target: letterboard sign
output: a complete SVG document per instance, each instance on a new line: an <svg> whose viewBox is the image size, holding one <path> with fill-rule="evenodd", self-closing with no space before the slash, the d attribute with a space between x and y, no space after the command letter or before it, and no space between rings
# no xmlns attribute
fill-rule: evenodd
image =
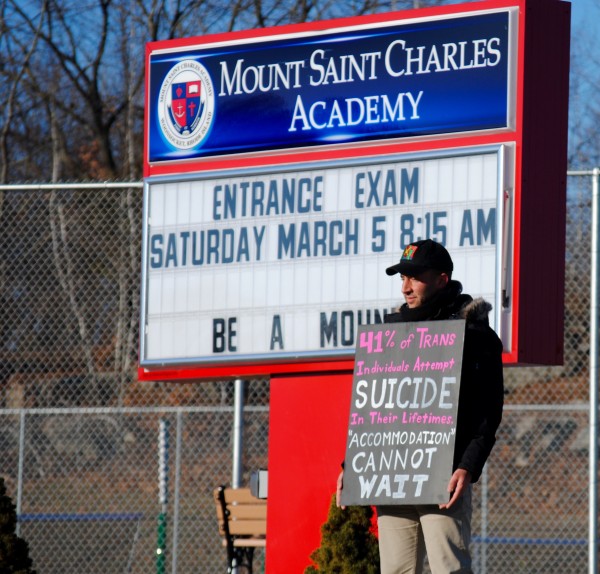
<svg viewBox="0 0 600 574"><path fill-rule="evenodd" d="M479 296L494 303L492 326L499 330L508 348L511 332L499 321L509 313L502 305L499 267L504 233L503 148L492 146L451 154L443 152L341 162L302 165L302 169L243 170L229 175L183 178L176 182L155 181L147 188L143 275L141 363L144 367L162 366L278 363L353 358L359 324L379 324L402 298L399 280L385 275L385 269L398 260L406 244L428 237L446 246L454 260L454 276Z"/></svg>
<svg viewBox="0 0 600 574"><path fill-rule="evenodd" d="M452 471L465 327L464 320L364 325L359 329L347 440L343 489L341 501L343 505L368 505L439 504L449 500L447 488Z"/></svg>

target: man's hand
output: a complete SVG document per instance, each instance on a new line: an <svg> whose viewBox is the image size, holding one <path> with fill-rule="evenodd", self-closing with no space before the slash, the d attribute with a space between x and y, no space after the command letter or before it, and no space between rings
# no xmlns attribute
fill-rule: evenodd
<svg viewBox="0 0 600 574"><path fill-rule="evenodd" d="M448 503L439 505L439 509L449 509L462 495L465 490L471 483L471 474L469 471L462 469L457 469L453 474L449 482L447 490L451 493L451 497Z"/></svg>
<svg viewBox="0 0 600 574"><path fill-rule="evenodd" d="M341 497L343 486L343 479L344 471L342 470L339 475L337 480L336 497L336 503L337 507L342 507L340 508L345 509L345 506L341 506Z"/></svg>

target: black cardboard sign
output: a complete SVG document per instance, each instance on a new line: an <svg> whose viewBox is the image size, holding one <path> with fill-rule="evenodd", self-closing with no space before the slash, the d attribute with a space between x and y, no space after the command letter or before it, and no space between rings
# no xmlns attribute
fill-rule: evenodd
<svg viewBox="0 0 600 574"><path fill-rule="evenodd" d="M447 487L452 471L465 327L465 320L451 320L410 323L394 323L361 326L358 332L352 398L348 427L343 488L341 501L343 505L363 505L440 504L448 501Z"/></svg>

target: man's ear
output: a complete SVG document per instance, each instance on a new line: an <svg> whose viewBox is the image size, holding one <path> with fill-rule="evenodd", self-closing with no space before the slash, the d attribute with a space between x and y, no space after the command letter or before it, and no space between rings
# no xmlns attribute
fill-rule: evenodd
<svg viewBox="0 0 600 574"><path fill-rule="evenodd" d="M438 279L438 285L440 288L444 288L449 282L450 281L449 276L445 273L443 272L439 274Z"/></svg>

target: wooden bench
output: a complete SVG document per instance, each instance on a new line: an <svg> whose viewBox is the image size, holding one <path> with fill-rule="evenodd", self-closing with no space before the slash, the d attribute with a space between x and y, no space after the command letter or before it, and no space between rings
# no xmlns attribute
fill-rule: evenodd
<svg viewBox="0 0 600 574"><path fill-rule="evenodd" d="M234 569L238 570L245 568L247 574L252 574L252 564L255 547L266 547L266 500L255 498L251 493L249 488L227 488L222 486L214 490L214 496L219 527L219 532L223 540L223 545L227 548L228 574L234 573Z"/></svg>

